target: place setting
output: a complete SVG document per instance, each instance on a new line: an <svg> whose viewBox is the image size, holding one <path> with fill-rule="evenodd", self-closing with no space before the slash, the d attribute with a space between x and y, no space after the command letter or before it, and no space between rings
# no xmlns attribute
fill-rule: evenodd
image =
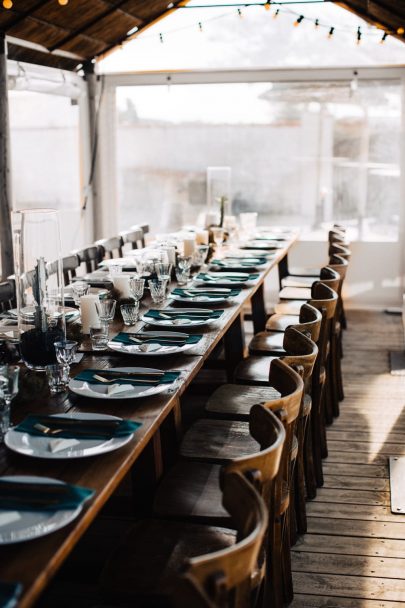
<svg viewBox="0 0 405 608"><path fill-rule="evenodd" d="M268 259L263 256L258 257L252 256L236 257L238 256L226 256L223 258L214 258L210 260L209 270L217 272L237 271L250 272L254 272L258 270L262 270L268 263Z"/></svg>
<svg viewBox="0 0 405 608"><path fill-rule="evenodd" d="M183 332L163 331L139 331L137 332L121 332L112 338L108 343L108 347L113 350L126 354L132 354L146 356L156 356L176 354L189 350L201 340L202 335L182 333Z"/></svg>
<svg viewBox="0 0 405 608"><path fill-rule="evenodd" d="M79 515L87 502L93 498L95 492L91 489L66 483L60 480L48 477L21 475L0 477L0 546L13 544L35 539L49 534L67 525Z"/></svg>
<svg viewBox="0 0 405 608"><path fill-rule="evenodd" d="M209 304L226 303L231 303L235 297L239 296L241 289L219 288L213 287L208 288L202 287L193 287L183 288L177 287L170 292L169 298L180 303L205 303Z"/></svg>
<svg viewBox="0 0 405 608"><path fill-rule="evenodd" d="M260 275L259 273L237 272L200 272L193 278L193 284L198 286L207 285L245 287L250 286L256 282Z"/></svg>
<svg viewBox="0 0 405 608"><path fill-rule="evenodd" d="M170 307L163 309L149 309L146 313L141 316L141 320L151 326L170 327L185 327L190 328L203 326L214 322L222 317L224 310L214 310L202 308L175 308Z"/></svg>
<svg viewBox="0 0 405 608"><path fill-rule="evenodd" d="M171 392L175 390L184 375L181 370L173 370L167 371L155 368L141 367L115 367L106 369L87 369L81 371L69 381L68 387L71 392L79 396L107 400L117 400L143 398L167 391Z"/></svg>

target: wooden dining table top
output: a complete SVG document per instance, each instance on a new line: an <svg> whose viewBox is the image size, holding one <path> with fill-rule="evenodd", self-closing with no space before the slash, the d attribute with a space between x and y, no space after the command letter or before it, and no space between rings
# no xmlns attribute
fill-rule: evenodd
<svg viewBox="0 0 405 608"><path fill-rule="evenodd" d="M17 398L12 407L12 423L18 423L28 414L41 414L86 412L115 415L142 423L130 442L116 451L92 457L68 460L43 460L13 453L2 444L0 448L0 475L32 475L52 477L66 482L90 488L96 492L93 499L85 505L79 516L67 526L46 536L26 542L0 547L0 581L21 582L24 590L17 606L24 608L34 605L39 596L63 562L134 464L172 410L179 405L180 397L195 378L214 349L241 315L246 305L257 296L258 290L263 294L263 283L270 271L277 266L297 239L297 235L293 233L282 245L259 273L259 278L250 286L242 289L231 303L211 305L207 307L224 310L223 316L214 322L204 326L180 331L202 334L202 339L186 352L167 356L150 356L123 354L109 350L92 352L89 341L84 341L81 348L84 356L81 362L71 367L71 377L88 368L106 369L113 367L139 366L181 371L181 383L173 392L170 388L159 394L138 399L108 400L91 399L66 392L51 397L46 388L21 400ZM127 328L115 320L110 329L110 337L121 331L142 329L145 325L141 320L135 327ZM146 312L147 300L143 300L141 312ZM167 305L178 307L170 300Z"/></svg>

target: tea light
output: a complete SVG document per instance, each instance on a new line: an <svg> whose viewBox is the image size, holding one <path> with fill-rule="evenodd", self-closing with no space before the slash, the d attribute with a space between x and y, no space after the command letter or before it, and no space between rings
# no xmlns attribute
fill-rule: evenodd
<svg viewBox="0 0 405 608"><path fill-rule="evenodd" d="M90 295L85 295L80 298L80 310L82 326L82 330L84 334L90 334L90 327L100 327L100 323L97 306L99 299L97 295L89 294Z"/></svg>
<svg viewBox="0 0 405 608"><path fill-rule="evenodd" d="M193 255L196 249L196 239L195 235L191 235L189 236L183 240L183 246L184 256L188 257Z"/></svg>
<svg viewBox="0 0 405 608"><path fill-rule="evenodd" d="M130 276L126 275L114 275L112 281L113 279L113 284L115 289L120 292L120 296L123 298L131 298L132 296L130 288Z"/></svg>
<svg viewBox="0 0 405 608"><path fill-rule="evenodd" d="M209 243L209 231L207 230L198 230L196 233L196 244L199 245L208 245Z"/></svg>

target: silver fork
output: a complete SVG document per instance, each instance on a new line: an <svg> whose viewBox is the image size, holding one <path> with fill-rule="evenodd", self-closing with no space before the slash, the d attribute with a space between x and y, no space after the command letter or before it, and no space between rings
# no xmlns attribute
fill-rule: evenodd
<svg viewBox="0 0 405 608"><path fill-rule="evenodd" d="M130 379L127 377L116 377L112 379L108 379L98 375L94 375L93 378L101 382L106 383L112 383L116 382L120 380L128 381ZM156 380L152 379L143 380L143 379L130 378L131 383L133 383L137 382L141 384L157 384L159 381L159 379Z"/></svg>

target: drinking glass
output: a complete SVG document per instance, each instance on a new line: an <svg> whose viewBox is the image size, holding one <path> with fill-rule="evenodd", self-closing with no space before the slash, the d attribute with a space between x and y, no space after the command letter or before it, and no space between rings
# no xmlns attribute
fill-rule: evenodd
<svg viewBox="0 0 405 608"><path fill-rule="evenodd" d="M77 351L78 342L70 340L66 340L64 341L60 341L54 343L57 361L62 364L69 365L74 361L74 358Z"/></svg>
<svg viewBox="0 0 405 608"><path fill-rule="evenodd" d="M105 299L98 302L97 306L98 313L102 326L103 324L108 335L108 325L114 318L116 306L116 300L110 299Z"/></svg>
<svg viewBox="0 0 405 608"><path fill-rule="evenodd" d="M103 325L100 327L90 327L90 336L92 348L95 351L99 351L106 350L108 345L108 326Z"/></svg>
<svg viewBox="0 0 405 608"><path fill-rule="evenodd" d="M178 285L181 286L187 285L188 282L190 277L190 269L185 270L181 268L176 267L175 272Z"/></svg>
<svg viewBox="0 0 405 608"><path fill-rule="evenodd" d="M171 278L171 273L172 265L169 263L161 262L157 262L159 263L155 264L155 269L158 279L162 280L166 280L169 282Z"/></svg>
<svg viewBox="0 0 405 608"><path fill-rule="evenodd" d="M229 241L233 241L237 234L238 225L237 222L236 216L232 215L226 215L224 218L223 227L225 231L229 234Z"/></svg>
<svg viewBox="0 0 405 608"><path fill-rule="evenodd" d="M186 270L190 270L192 265L192 257L190 256L178 256L177 261L177 265L179 269Z"/></svg>
<svg viewBox="0 0 405 608"><path fill-rule="evenodd" d="M69 366L61 363L56 363L58 364L47 365L46 370L49 388L52 395L65 391L67 387L69 380Z"/></svg>
<svg viewBox="0 0 405 608"><path fill-rule="evenodd" d="M122 266L118 264L116 264L112 263L114 264L109 264L108 270L111 278L119 274L121 274L122 270Z"/></svg>
<svg viewBox="0 0 405 608"><path fill-rule="evenodd" d="M131 278L130 281L130 290L132 295L136 302L140 303L139 302L143 296L144 292L145 283L145 279L141 278Z"/></svg>
<svg viewBox="0 0 405 608"><path fill-rule="evenodd" d="M217 246L217 249L219 252L224 241L224 229L222 228L216 227L211 228L214 241Z"/></svg>
<svg viewBox="0 0 405 608"><path fill-rule="evenodd" d="M154 280L150 280L149 283L150 291L152 299L155 304L159 304L164 302L166 296L166 292L167 280L156 279Z"/></svg>
<svg viewBox="0 0 405 608"><path fill-rule="evenodd" d="M77 281L72 283L72 287L73 297L75 305L79 306L80 304L80 299L83 295L87 295L87 294L89 290L89 286L87 282L85 281Z"/></svg>
<svg viewBox="0 0 405 608"><path fill-rule="evenodd" d="M209 246L207 245L200 245L198 246L197 247L197 261L196 259L197 265L198 265L202 267L206 265L205 264L208 254L209 250Z"/></svg>
<svg viewBox="0 0 405 608"><path fill-rule="evenodd" d="M10 423L10 406L13 399L18 394L18 385L20 368L18 366L8 365L2 365L0 368L0 435L4 434L8 430Z"/></svg>
<svg viewBox="0 0 405 608"><path fill-rule="evenodd" d="M139 305L139 300L130 304L124 304L120 306L121 313L125 326L131 326L135 325L138 319Z"/></svg>

